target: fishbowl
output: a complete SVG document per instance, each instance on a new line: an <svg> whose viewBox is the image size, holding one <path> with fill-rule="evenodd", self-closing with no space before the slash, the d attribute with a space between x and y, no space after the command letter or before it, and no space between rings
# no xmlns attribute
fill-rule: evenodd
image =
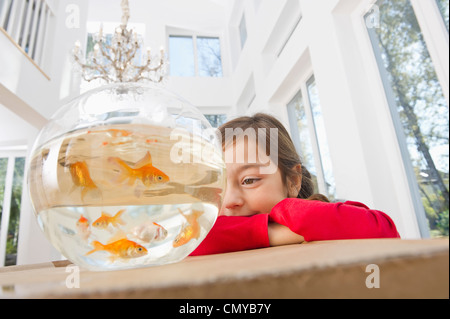
<svg viewBox="0 0 450 319"><path fill-rule="evenodd" d="M225 169L220 142L216 132L199 110L171 92L155 86L140 84L124 83L109 85L87 92L60 108L39 134L32 151L28 169L28 184L30 196L38 223L48 239L58 251L75 264L90 270L115 270L166 264L180 261L193 252L204 239L214 224L221 204L225 186Z"/></svg>

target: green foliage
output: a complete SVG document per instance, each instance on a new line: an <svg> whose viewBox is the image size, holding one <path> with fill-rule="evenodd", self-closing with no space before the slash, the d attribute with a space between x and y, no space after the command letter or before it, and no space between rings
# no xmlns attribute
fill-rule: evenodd
<svg viewBox="0 0 450 319"><path fill-rule="evenodd" d="M439 214L439 216L438 220L436 224L436 228L440 231L441 235L445 236L449 236L449 211L447 208L447 210Z"/></svg>
<svg viewBox="0 0 450 319"><path fill-rule="evenodd" d="M16 260L19 228L21 206L22 188L25 165L25 158L16 158L14 164L13 187L12 192L10 212L8 229L6 247L6 260L5 265L7 266L15 264ZM0 161L0 213L0 222L3 212L3 203L6 173L8 162L8 158L2 158Z"/></svg>
<svg viewBox="0 0 450 319"><path fill-rule="evenodd" d="M399 116L414 169L432 234L437 235L448 235L449 189L448 184L449 166L448 162L449 158L448 151L444 151L449 146L449 109L444 96L413 8L409 0L380 0L376 3L380 9L380 28L376 29L383 62L389 78Z"/></svg>
<svg viewBox="0 0 450 319"><path fill-rule="evenodd" d="M0 226L1 228L1 223L3 207L4 191L4 182L6 177L7 161L9 159L5 158L0 158Z"/></svg>

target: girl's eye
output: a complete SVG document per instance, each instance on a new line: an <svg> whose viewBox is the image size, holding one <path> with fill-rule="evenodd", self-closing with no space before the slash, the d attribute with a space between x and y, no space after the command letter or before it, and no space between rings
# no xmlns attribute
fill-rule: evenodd
<svg viewBox="0 0 450 319"><path fill-rule="evenodd" d="M242 184L245 185L249 185L253 184L257 181L261 179L253 178L247 178L243 180Z"/></svg>

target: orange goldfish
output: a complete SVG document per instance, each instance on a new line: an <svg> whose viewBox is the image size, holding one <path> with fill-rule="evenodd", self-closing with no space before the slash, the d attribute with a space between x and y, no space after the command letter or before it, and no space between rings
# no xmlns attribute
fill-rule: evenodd
<svg viewBox="0 0 450 319"><path fill-rule="evenodd" d="M149 151L145 156L132 167L128 165L121 159L117 157L110 157L108 161L118 166L120 170L120 175L118 179L118 183L125 181L127 178L131 187L136 179L140 179L144 185L148 187L155 183L164 183L170 180L168 176L164 173L152 165L152 159Z"/></svg>
<svg viewBox="0 0 450 319"><path fill-rule="evenodd" d="M81 193L81 198L83 199L87 192L91 190L98 189L98 188L91 178L89 172L88 167L85 161L81 162L77 162L69 165L70 174L71 174L74 185L82 188Z"/></svg>
<svg viewBox="0 0 450 319"><path fill-rule="evenodd" d="M105 132L109 134L110 136L115 137L126 137L131 135L133 133L130 131L118 129L109 129L107 130L102 130L92 131L88 131L88 134L95 133L101 133Z"/></svg>
<svg viewBox="0 0 450 319"><path fill-rule="evenodd" d="M80 237L85 241L87 241L91 233L89 225L89 222L82 214L79 220L78 220L76 224L77 228L77 232Z"/></svg>
<svg viewBox="0 0 450 319"><path fill-rule="evenodd" d="M130 141L121 142L115 143L111 143L106 141L102 143L102 146L117 146L124 145L128 143L130 143Z"/></svg>
<svg viewBox="0 0 450 319"><path fill-rule="evenodd" d="M178 235L173 242L173 247L179 247L188 243L192 239L199 239L201 229L197 219L203 214L203 211L199 211L193 210L192 214L186 216L179 208L179 212L187 219L188 224L184 225L181 231Z"/></svg>
<svg viewBox="0 0 450 319"><path fill-rule="evenodd" d="M92 242L94 249L85 254L86 256L98 251L106 251L112 255L111 258L113 262L117 258L127 259L140 257L146 255L148 251L146 248L136 243L125 238L118 240L109 244L104 245L96 240Z"/></svg>
<svg viewBox="0 0 450 319"><path fill-rule="evenodd" d="M101 217L94 221L92 225L94 227L101 229L106 229L110 224L116 227L118 226L118 224L124 225L125 224L120 218L120 217L125 211L126 210L121 210L117 212L115 216L112 216L104 212L101 213Z"/></svg>

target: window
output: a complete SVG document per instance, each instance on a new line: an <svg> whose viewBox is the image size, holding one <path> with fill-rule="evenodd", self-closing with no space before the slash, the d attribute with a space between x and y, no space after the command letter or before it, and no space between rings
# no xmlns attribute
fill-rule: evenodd
<svg viewBox="0 0 450 319"><path fill-rule="evenodd" d="M241 44L241 49L243 49L245 45L247 38L247 29L246 25L245 14L243 14L243 15L240 22L239 27L240 38Z"/></svg>
<svg viewBox="0 0 450 319"><path fill-rule="evenodd" d="M205 77L223 77L220 38L216 37L195 36L176 36L170 35L169 40L170 68L170 76L192 77L196 76Z"/></svg>
<svg viewBox="0 0 450 319"><path fill-rule="evenodd" d="M321 110L318 88L317 88L314 76L312 76L307 82L307 87L309 102L313 117L313 123L318 145L320 159L324 176L325 190L327 191L320 190L331 199L335 197L335 185L330 154L326 135L326 131Z"/></svg>
<svg viewBox="0 0 450 319"><path fill-rule="evenodd" d="M416 213L421 231L423 237L448 235L449 190L449 108L445 99L417 19L412 6L409 0L400 0L394 1L380 0L376 2L380 10L380 28L368 28L390 109L409 182L411 192L415 202ZM447 17L448 15L448 0L447 5Z"/></svg>
<svg viewBox="0 0 450 319"><path fill-rule="evenodd" d="M191 77L195 76L195 68L194 49L192 37L186 36L170 36L169 40L170 60L170 72L171 76L178 76Z"/></svg>
<svg viewBox="0 0 450 319"><path fill-rule="evenodd" d="M319 193L317 177L317 170L315 162L311 135L310 131L312 127L308 125L309 121L306 113L306 109L302 93L300 90L288 105L288 110L290 125L292 133L292 138L298 154L300 155L302 163L308 170L311 174L315 188L315 193Z"/></svg>
<svg viewBox="0 0 450 319"><path fill-rule="evenodd" d="M448 31L449 29L449 0L436 0L438 7L440 11L445 24L447 28Z"/></svg>
<svg viewBox="0 0 450 319"><path fill-rule="evenodd" d="M205 37L197 37L198 64L199 68L199 76L204 77L222 77L222 64L220 42L219 38Z"/></svg>
<svg viewBox="0 0 450 319"><path fill-rule="evenodd" d="M306 83L306 87L302 88L288 105L288 114L289 114L293 140L297 150L300 155L304 165L310 172L317 188L316 191L327 196L332 200L336 198L336 194L335 185L325 128L322 115L318 91L313 75ZM305 95L309 99L304 99Z"/></svg>
<svg viewBox="0 0 450 319"><path fill-rule="evenodd" d="M206 118L210 123L212 127L217 128L220 126L225 123L227 118L225 114L209 114L204 116L206 117Z"/></svg>
<svg viewBox="0 0 450 319"><path fill-rule="evenodd" d="M20 216L23 179L24 177L25 157L20 157L10 156L6 158L0 156L0 267L15 265L17 260L17 254Z"/></svg>

